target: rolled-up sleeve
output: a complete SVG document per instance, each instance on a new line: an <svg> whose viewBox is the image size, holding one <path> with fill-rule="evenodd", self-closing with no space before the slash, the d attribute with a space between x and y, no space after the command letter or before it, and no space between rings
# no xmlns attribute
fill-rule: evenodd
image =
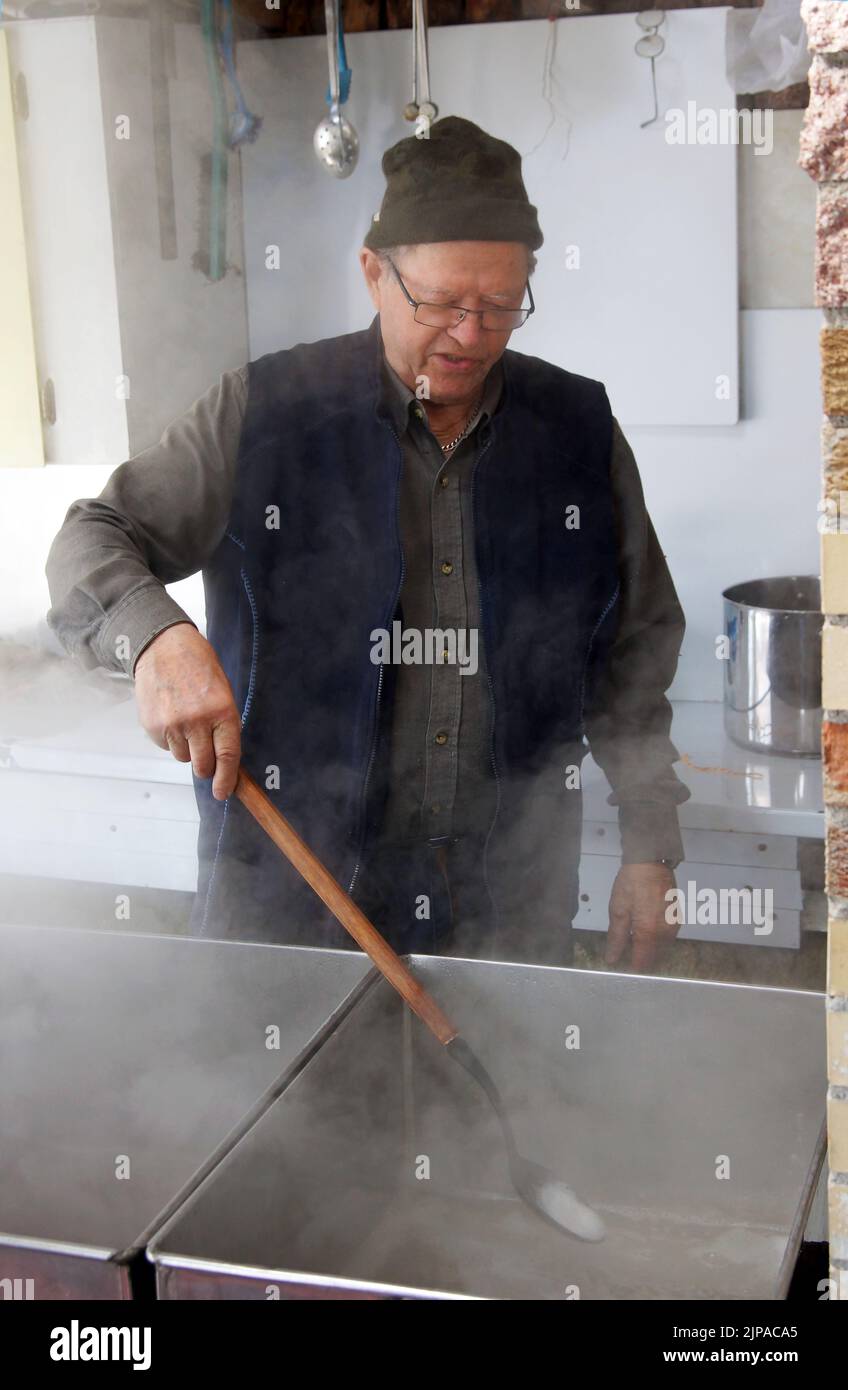
<svg viewBox="0 0 848 1390"><path fill-rule="evenodd" d="M229 517L240 434L247 394L247 368L223 374L218 383L165 430L158 444L118 466L97 498L73 502L51 547L46 567L51 603L47 621L67 651L86 667L103 667L132 674L141 651L166 627L192 620L164 587L198 572L220 543Z"/></svg>
<svg viewBox="0 0 848 1390"><path fill-rule="evenodd" d="M619 808L623 863L648 862L665 858L678 861L684 858L676 807L691 795L672 767L680 755L670 738L672 707L665 693L674 679L686 623L664 555L649 517L635 458L618 422L614 419L611 470L618 530L621 589L618 633L608 660L595 682L585 717L586 732L592 754L613 788L608 801Z"/></svg>

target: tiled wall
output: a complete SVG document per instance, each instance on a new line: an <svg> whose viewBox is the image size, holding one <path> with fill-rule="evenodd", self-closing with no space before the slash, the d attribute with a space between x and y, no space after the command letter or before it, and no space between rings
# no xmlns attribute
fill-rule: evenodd
<svg viewBox="0 0 848 1390"><path fill-rule="evenodd" d="M816 297L827 318L820 338L824 419L822 427L823 500L822 569L822 608L824 613L823 678L826 842L829 921L827 1003L829 1180L828 1189L831 1277L837 1283L834 1292L848 1297L848 5L842 0L803 0L801 8L812 56L809 103L801 134L799 163L817 183L816 262Z"/></svg>

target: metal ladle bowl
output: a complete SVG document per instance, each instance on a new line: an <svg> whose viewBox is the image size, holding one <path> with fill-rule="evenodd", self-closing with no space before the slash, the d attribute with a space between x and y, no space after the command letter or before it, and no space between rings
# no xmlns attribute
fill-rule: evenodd
<svg viewBox="0 0 848 1390"><path fill-rule="evenodd" d="M329 77L329 112L318 124L313 139L314 151L323 168L336 178L347 178L356 167L359 153L359 139L354 128L341 112L341 86L340 65L341 53L339 0L325 0L325 14L328 49Z"/></svg>
<svg viewBox="0 0 848 1390"><path fill-rule="evenodd" d="M321 164L329 173L338 178L346 178L352 173L357 164L359 152L359 141L356 131L342 113L338 104L334 102L328 115L323 118L316 128L313 139L314 151Z"/></svg>

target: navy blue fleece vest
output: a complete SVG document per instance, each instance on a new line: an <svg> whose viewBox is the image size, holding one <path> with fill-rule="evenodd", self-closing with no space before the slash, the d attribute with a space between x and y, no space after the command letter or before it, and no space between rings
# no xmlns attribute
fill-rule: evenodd
<svg viewBox="0 0 848 1390"><path fill-rule="evenodd" d="M378 730L389 722L392 682L371 659L373 628L390 628L400 593L403 559L397 520L402 450L388 418L379 413L380 317L367 330L266 355L251 365L230 525L204 572L209 638L221 658L242 713L243 763L269 794L344 887L350 887L380 816L385 787ZM473 500L484 643L492 700L492 757L504 825L539 769L583 749L583 711L616 629L618 588L617 539L609 474L612 417L603 385L508 349L504 355L504 392L475 469ZM333 945L346 941L345 935L234 798L224 805L212 801L209 783L195 783L201 818L195 930L208 935Z"/></svg>

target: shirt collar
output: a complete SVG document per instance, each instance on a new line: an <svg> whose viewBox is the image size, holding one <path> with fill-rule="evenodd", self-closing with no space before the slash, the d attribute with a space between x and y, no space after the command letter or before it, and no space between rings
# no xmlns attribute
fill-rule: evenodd
<svg viewBox="0 0 848 1390"><path fill-rule="evenodd" d="M403 382L387 361L384 348L381 342L381 358L380 389L381 403L387 410L400 437L409 428L409 411L419 402L414 391ZM498 359L486 376L478 424L489 418L496 410L503 388L503 375L502 360Z"/></svg>

